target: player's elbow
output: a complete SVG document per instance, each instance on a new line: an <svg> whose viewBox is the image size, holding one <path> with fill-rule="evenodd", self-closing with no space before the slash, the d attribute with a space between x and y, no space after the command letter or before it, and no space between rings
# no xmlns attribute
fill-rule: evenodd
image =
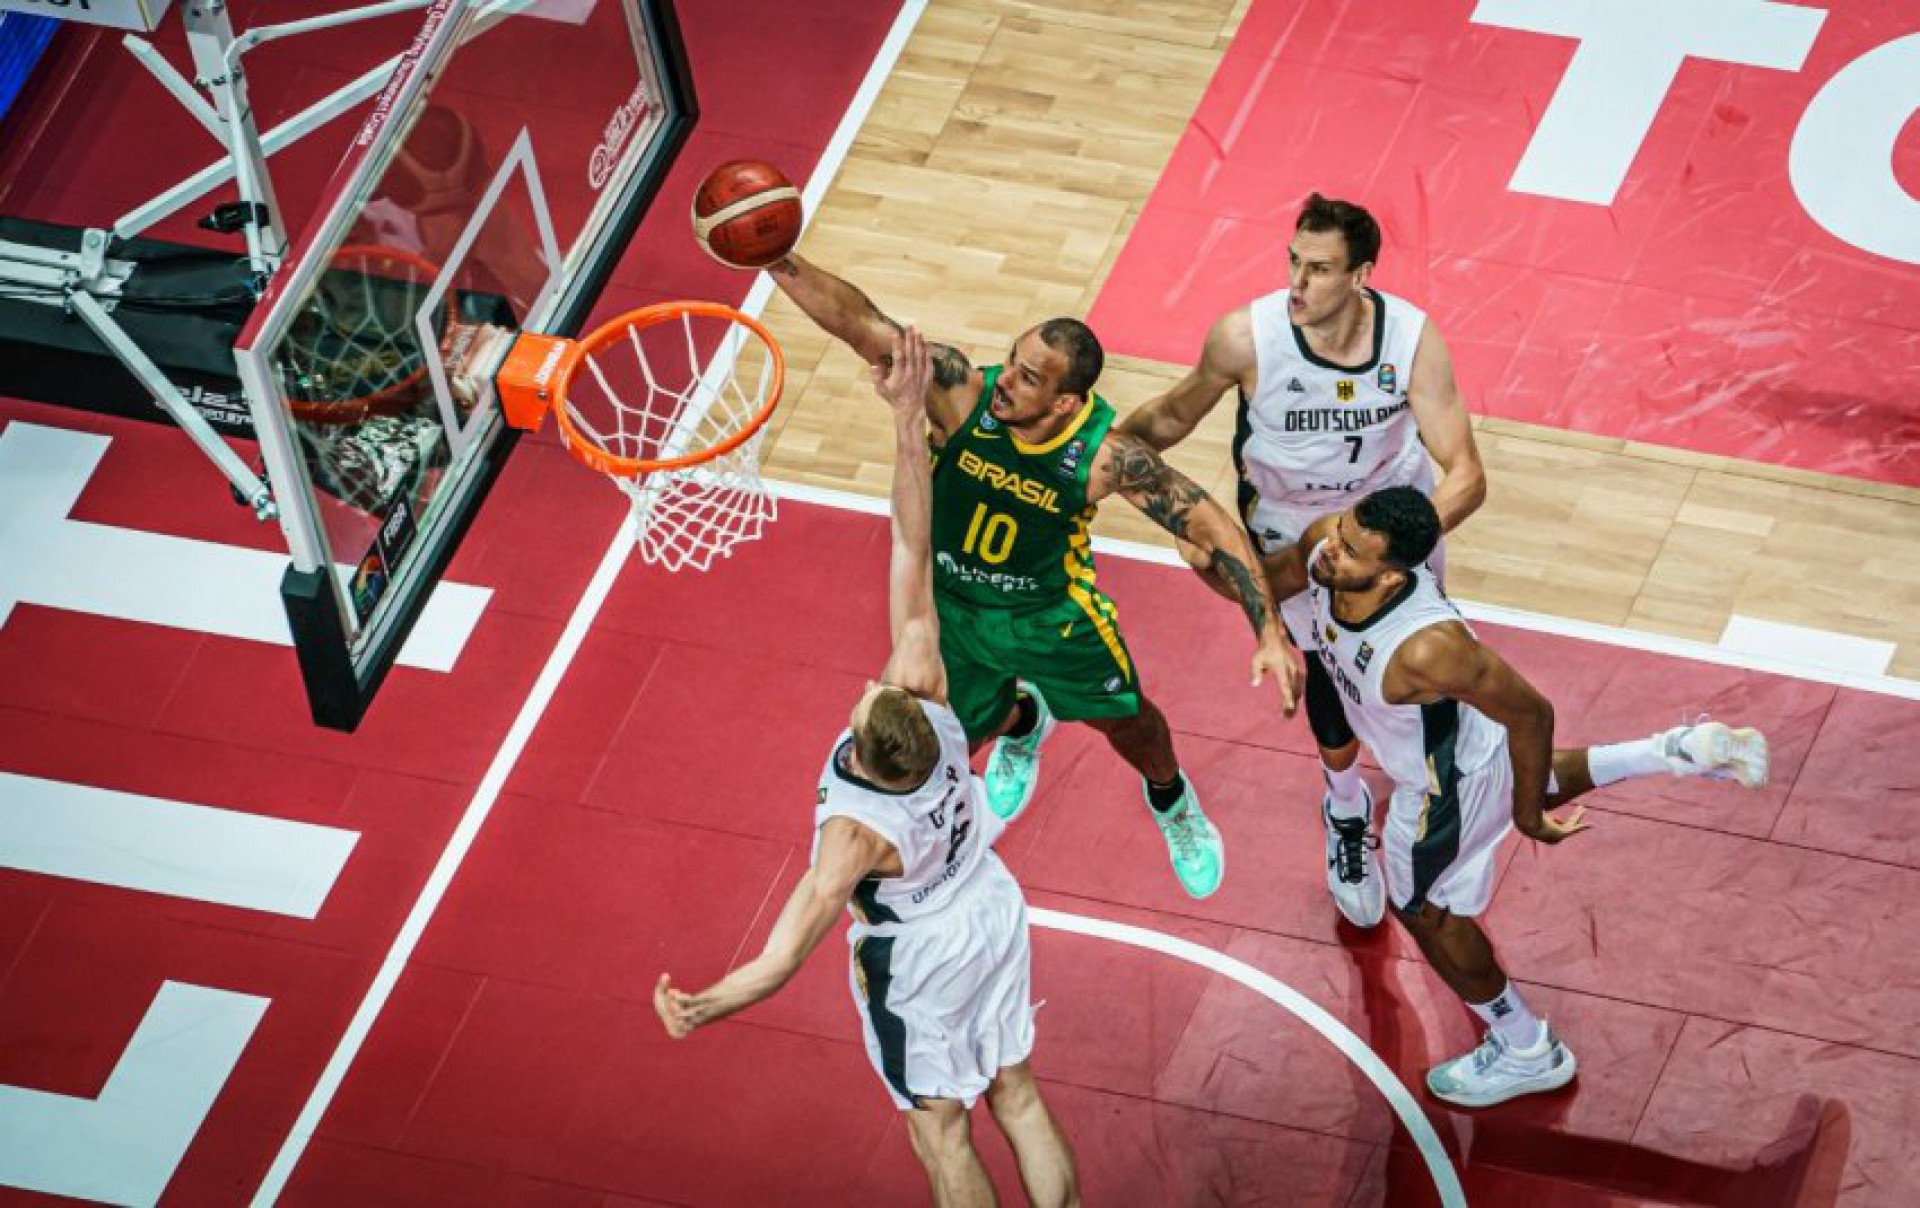
<svg viewBox="0 0 1920 1208"><path fill-rule="evenodd" d="M1464 468L1462 499L1465 513L1469 514L1479 509L1484 503L1488 495L1488 480L1481 463L1475 458L1469 460L1469 464Z"/></svg>
<svg viewBox="0 0 1920 1208"><path fill-rule="evenodd" d="M1477 455L1469 451L1442 466L1443 475L1442 482L1452 502L1449 528L1456 526L1484 504L1488 493L1488 483L1484 468Z"/></svg>
<svg viewBox="0 0 1920 1208"><path fill-rule="evenodd" d="M1155 404L1148 404L1135 411L1119 424L1119 430L1158 451L1166 448L1166 443L1161 435L1162 420Z"/></svg>
<svg viewBox="0 0 1920 1208"><path fill-rule="evenodd" d="M1529 703L1526 713L1527 722L1534 733L1550 744L1556 723L1555 711L1549 699L1536 691L1532 695L1533 699Z"/></svg>

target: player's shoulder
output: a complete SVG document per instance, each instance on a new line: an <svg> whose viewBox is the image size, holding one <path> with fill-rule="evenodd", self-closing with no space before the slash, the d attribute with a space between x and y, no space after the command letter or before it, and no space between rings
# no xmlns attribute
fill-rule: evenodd
<svg viewBox="0 0 1920 1208"><path fill-rule="evenodd" d="M928 349L933 375L928 394L928 411L930 419L943 437L950 437L958 432L977 405L986 387L988 370L973 364L963 352L952 344L930 342Z"/></svg>
<svg viewBox="0 0 1920 1208"><path fill-rule="evenodd" d="M1444 690L1470 680L1476 676L1481 646L1463 622L1456 619L1424 625L1402 640L1392 656L1393 671L1417 687Z"/></svg>
<svg viewBox="0 0 1920 1208"><path fill-rule="evenodd" d="M1210 335L1221 338L1232 339L1251 339L1253 332L1253 302L1248 302L1220 314L1214 321L1210 329Z"/></svg>
<svg viewBox="0 0 1920 1208"><path fill-rule="evenodd" d="M1253 304L1248 303L1219 315L1209 328L1205 342L1205 358L1217 368L1235 372L1252 368L1256 357L1256 328L1253 313Z"/></svg>

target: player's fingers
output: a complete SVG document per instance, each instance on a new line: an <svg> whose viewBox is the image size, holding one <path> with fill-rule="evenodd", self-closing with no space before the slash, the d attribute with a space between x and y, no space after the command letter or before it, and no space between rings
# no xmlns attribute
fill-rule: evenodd
<svg viewBox="0 0 1920 1208"><path fill-rule="evenodd" d="M916 327L909 326L905 334L908 381L918 381L929 377L929 357L923 333Z"/></svg>

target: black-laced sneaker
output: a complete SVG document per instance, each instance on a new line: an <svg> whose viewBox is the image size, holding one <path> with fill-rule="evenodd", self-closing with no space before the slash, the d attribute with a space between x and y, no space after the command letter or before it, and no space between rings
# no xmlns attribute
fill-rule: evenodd
<svg viewBox="0 0 1920 1208"><path fill-rule="evenodd" d="M1322 814L1326 830L1327 876L1329 890L1341 915L1354 925L1365 928L1379 924L1384 916L1386 904L1385 884L1374 856L1381 842L1370 826L1374 803L1370 789L1362 782L1362 793L1366 806L1363 816L1349 819L1335 818L1331 812L1331 794L1323 799Z"/></svg>

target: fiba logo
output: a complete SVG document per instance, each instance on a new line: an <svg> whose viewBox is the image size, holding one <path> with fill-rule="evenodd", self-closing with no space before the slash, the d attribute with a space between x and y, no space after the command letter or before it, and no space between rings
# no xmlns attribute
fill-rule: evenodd
<svg viewBox="0 0 1920 1208"><path fill-rule="evenodd" d="M650 108L650 103L646 94L646 84L642 80L609 120L601 141L592 152L589 163L589 184L596 192L606 185L618 164L621 153L637 127Z"/></svg>

